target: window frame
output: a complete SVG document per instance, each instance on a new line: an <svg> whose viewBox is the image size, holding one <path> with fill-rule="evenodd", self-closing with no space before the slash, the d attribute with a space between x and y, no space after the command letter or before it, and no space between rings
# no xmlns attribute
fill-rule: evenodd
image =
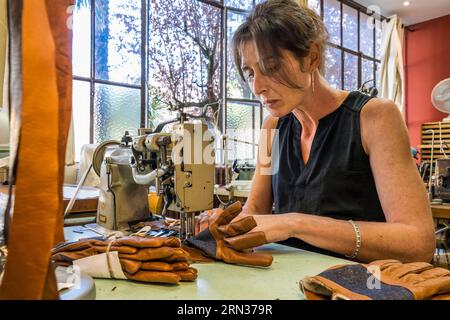
<svg viewBox="0 0 450 320"><path fill-rule="evenodd" d="M89 135L90 143L94 142L94 118L95 88L96 84L103 84L126 88L139 89L141 94L140 117L140 128L146 128L149 122L147 118L149 109L147 84L148 82L149 61L147 58L149 43L149 14L150 0L141 0L141 80L140 84L129 84L106 80L97 79L95 73L95 12L95 0L91 0L90 16L91 28L90 41L91 46L90 59L90 76L88 77L73 75L73 80L90 83L90 131ZM376 56L377 52L376 47L376 28L373 28L373 57L367 55L361 52L360 35L361 12L374 17L374 23L376 19L382 21L386 18L375 13L369 14L367 8L350 0L337 0L340 4L340 44L338 45L328 41L327 45L340 51L341 55L341 89L344 89L344 58L345 53L351 54L357 57L358 61L358 72L357 77L358 89L361 85L362 73L362 58L372 62L373 68L373 79L377 84L377 69L382 62ZM220 9L222 35L220 48L222 52L220 64L220 88L218 94L222 101L221 110L218 116L218 126L222 133L227 133L227 105L230 103L239 103L252 105L253 111L253 130L260 129L264 116L263 107L257 98L252 95L252 98L239 98L228 96L227 84L228 74L230 70L228 63L228 56L229 52L227 31L228 27L228 16L230 13L237 14L248 14L247 10L230 6L225 4L225 0L216 1L212 0L194 0ZM357 10L357 31L358 35L357 44L357 51L345 47L343 33L343 11L344 5ZM320 0L320 17L324 20L324 0ZM259 119L255 119L255 108L258 104L261 109ZM258 1L252 0L252 9ZM256 155L255 147L253 154Z"/></svg>
<svg viewBox="0 0 450 320"><path fill-rule="evenodd" d="M372 77L375 87L378 82L377 75L378 68L381 64L381 60L377 58L376 44L377 40L376 27L372 28L372 35L373 57L367 55L361 51L361 12L373 18L374 25L376 20L380 20L380 24L384 20L388 20L387 18L374 12L369 13L367 8L351 0L333 0L339 2L340 10L340 44L336 44L330 41L327 41L327 46L334 48L340 51L341 75L341 84L340 89L345 90L345 71L344 67L345 59L345 53L347 53L356 56L358 60L357 85L359 89L362 84L362 58L371 61L373 65ZM344 4L356 10L357 10L357 52L344 46L343 19L344 11L343 13ZM323 21L324 18L324 0L320 0L320 16Z"/></svg>

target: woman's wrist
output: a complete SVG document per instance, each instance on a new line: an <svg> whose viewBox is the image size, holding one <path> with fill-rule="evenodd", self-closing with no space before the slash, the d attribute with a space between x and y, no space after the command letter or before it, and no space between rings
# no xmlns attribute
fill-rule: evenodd
<svg viewBox="0 0 450 320"><path fill-rule="evenodd" d="M303 215L300 213L290 212L292 213L288 213L281 215L285 217L286 225L286 229L288 233L288 238L292 238L297 237L302 233L302 225Z"/></svg>

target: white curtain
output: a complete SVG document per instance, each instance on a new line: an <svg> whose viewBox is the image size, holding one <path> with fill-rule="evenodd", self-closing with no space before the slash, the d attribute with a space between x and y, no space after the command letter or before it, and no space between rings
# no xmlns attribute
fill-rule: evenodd
<svg viewBox="0 0 450 320"><path fill-rule="evenodd" d="M403 45L404 37L404 29L400 20L396 15L389 17L389 23L384 19L382 26L381 59L381 75L379 93L379 97L389 99L396 103L402 113L404 112L404 98L405 94L404 79Z"/></svg>

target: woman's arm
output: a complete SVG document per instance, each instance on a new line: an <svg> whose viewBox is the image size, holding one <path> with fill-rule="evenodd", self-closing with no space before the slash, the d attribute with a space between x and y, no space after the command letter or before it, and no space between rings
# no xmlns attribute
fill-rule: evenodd
<svg viewBox="0 0 450 320"><path fill-rule="evenodd" d="M386 217L386 223L374 222L357 222L361 231L362 245L357 259L363 261L369 261L392 258L405 262L414 261L430 261L435 248L435 242L433 221L424 186L410 154L409 140L403 118L395 104L387 100L373 99L361 111L361 133L363 146L369 156L379 198ZM268 242L279 241L291 237L296 237L315 246L342 254L352 255L355 248L355 232L353 226L347 221L298 213L289 213L278 216L254 216L258 226L251 231L264 231Z"/></svg>
<svg viewBox="0 0 450 320"><path fill-rule="evenodd" d="M272 138L277 125L278 119L269 115L265 119L262 125L258 149L258 154L256 167L252 182L252 183L248 198L238 219L239 219L245 215L256 214L271 214L272 212L273 201L272 188L272 178L270 174L270 167Z"/></svg>

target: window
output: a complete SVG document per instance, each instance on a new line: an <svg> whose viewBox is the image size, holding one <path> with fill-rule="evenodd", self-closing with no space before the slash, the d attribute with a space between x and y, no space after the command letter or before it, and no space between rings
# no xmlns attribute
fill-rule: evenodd
<svg viewBox="0 0 450 320"><path fill-rule="evenodd" d="M143 50L141 35L144 32L141 11L144 2L121 0L77 0L75 5L73 27L73 98L76 158L79 157L81 146L87 143L98 143L111 139L120 139L126 129L132 132L143 124L142 113L142 98L146 95L144 86L145 80L142 76L142 68L145 61L141 57Z"/></svg>
<svg viewBox="0 0 450 320"><path fill-rule="evenodd" d="M376 17L364 7L360 6L356 6L355 2L342 0L309 0L308 5L320 15L324 21L329 34L328 46L325 51L325 56L326 62L324 75L327 80L334 88L338 88L346 90L357 90L364 82L368 86L374 86L379 87L379 83L381 70L380 64L381 28L380 17Z"/></svg>
<svg viewBox="0 0 450 320"><path fill-rule="evenodd" d="M258 140L258 131L267 113L239 76L233 64L230 52L230 41L233 33L258 0L76 0L74 12L73 55L73 99L76 154L78 158L82 144L100 142L111 139L119 140L126 129L135 135L138 127L155 128L157 124L175 117L174 108L181 106L188 107L195 112L199 112L199 108L208 106L215 123L232 138L229 143L229 159L255 158ZM337 0L309 0L309 6L322 16L330 34L329 45L326 49L326 65L325 76L333 87L354 90L366 81L379 80L379 47L382 33L372 27L374 19L364 10Z"/></svg>

